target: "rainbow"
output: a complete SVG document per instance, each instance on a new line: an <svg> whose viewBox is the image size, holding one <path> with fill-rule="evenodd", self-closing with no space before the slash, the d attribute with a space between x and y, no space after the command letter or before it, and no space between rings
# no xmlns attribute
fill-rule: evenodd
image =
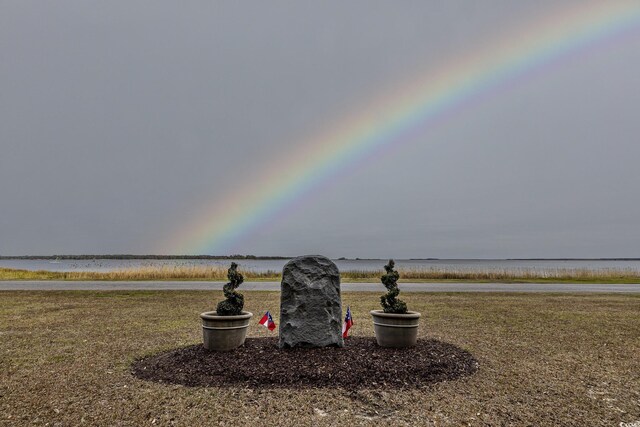
<svg viewBox="0 0 640 427"><path fill-rule="evenodd" d="M545 19L531 24L493 42L485 44L486 48L460 57L424 74L387 96L383 96L362 108L355 114L329 127L330 131L301 142L298 148L265 171L258 181L243 189L235 189L225 196L214 200L200 211L204 214L199 219L179 228L162 249L165 253L202 254L210 253L221 255L230 250L239 239L266 223L308 192L377 150L400 140L405 133L425 126L499 87L570 54L640 27L640 4L636 1L623 2L598 1L567 9L555 10ZM284 163L288 164L286 169L279 167Z"/></svg>

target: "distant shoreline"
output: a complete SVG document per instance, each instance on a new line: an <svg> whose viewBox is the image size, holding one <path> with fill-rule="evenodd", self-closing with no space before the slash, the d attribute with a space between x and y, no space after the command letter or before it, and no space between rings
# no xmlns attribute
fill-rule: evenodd
<svg viewBox="0 0 640 427"><path fill-rule="evenodd" d="M195 260L210 259L214 260L219 259L234 259L265 260L291 259L293 257L277 256L265 256L243 255L220 256L206 255L138 255L116 254L114 255L35 255L13 256L0 256L0 260L94 260L103 260L107 259L112 260L173 260L180 259Z"/></svg>
<svg viewBox="0 0 640 427"><path fill-rule="evenodd" d="M217 255L142 255L120 254L113 254L111 255L33 255L11 256L0 256L0 260L227 260L231 259L252 260L287 260L295 257L290 256L272 256L238 255L223 256ZM579 258L434 258L430 257L428 258L395 258L399 260L420 261L640 261L640 258L628 257ZM365 260L386 260L386 258L351 258L342 257L333 259L341 261L346 260L360 261Z"/></svg>

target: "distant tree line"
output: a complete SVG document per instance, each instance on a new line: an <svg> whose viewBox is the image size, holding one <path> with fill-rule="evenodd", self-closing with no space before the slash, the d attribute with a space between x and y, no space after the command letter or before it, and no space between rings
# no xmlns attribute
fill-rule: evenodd
<svg viewBox="0 0 640 427"><path fill-rule="evenodd" d="M174 260L178 259L191 260L225 260L229 259L260 260L286 260L294 257L288 256L267 256L245 255L236 254L227 256L221 255L144 255L122 254L112 254L110 255L35 255L13 256L4 256L0 255L0 260L83 260L102 259L125 260L129 259L144 260ZM512 261L614 261L640 261L640 258L626 257L619 258L508 258L503 260ZM441 258L409 258L414 261L439 260ZM379 260L379 258L361 258L357 257L352 260ZM350 258L341 257L337 260L349 260Z"/></svg>
<svg viewBox="0 0 640 427"><path fill-rule="evenodd" d="M289 259L292 257L278 256L268 256L240 255L238 254L226 256L210 255L143 255L121 254L112 254L110 255L50 255L42 256L38 255L18 256L0 256L0 259L7 260L71 260L113 259L116 260L138 259L151 260L173 260L177 259L194 260L223 259L267 260L280 259Z"/></svg>

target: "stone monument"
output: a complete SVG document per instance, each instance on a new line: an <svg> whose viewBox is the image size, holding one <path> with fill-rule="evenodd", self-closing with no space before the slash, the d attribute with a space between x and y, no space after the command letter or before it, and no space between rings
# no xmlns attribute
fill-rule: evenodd
<svg viewBox="0 0 640 427"><path fill-rule="evenodd" d="M279 348L307 347L305 348L335 346L342 347L344 343L341 331L342 323L342 315L340 289L340 278L337 266L328 258L321 256L303 256L292 259L283 268L281 288L281 300L279 338Z"/></svg>

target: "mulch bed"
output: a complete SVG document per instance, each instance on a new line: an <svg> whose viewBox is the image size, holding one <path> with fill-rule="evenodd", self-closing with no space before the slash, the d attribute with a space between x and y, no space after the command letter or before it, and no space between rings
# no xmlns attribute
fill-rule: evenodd
<svg viewBox="0 0 640 427"><path fill-rule="evenodd" d="M278 338L247 338L244 345L230 352L212 352L205 350L201 344L173 350L135 361L132 367L132 374L144 380L195 387L220 387L229 386L255 388L351 388L355 387L374 388L419 388L473 374L478 368L478 363L470 353L453 345L432 339L420 339L416 346L408 349L393 349L378 347L374 338L350 337L343 348L295 349L278 349Z"/></svg>

